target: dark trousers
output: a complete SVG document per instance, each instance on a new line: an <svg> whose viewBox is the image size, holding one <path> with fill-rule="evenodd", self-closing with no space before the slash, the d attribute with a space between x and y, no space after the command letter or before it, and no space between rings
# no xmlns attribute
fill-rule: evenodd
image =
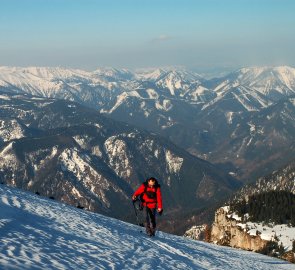
<svg viewBox="0 0 295 270"><path fill-rule="evenodd" d="M145 207L146 219L146 227L155 230L156 226L156 208L153 208Z"/></svg>

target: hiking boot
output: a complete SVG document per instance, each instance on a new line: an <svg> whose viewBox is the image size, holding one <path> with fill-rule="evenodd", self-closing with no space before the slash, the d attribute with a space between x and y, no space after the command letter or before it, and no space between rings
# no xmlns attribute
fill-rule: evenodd
<svg viewBox="0 0 295 270"><path fill-rule="evenodd" d="M148 236L152 236L152 231L150 227L146 226L146 232Z"/></svg>
<svg viewBox="0 0 295 270"><path fill-rule="evenodd" d="M156 228L150 228L151 234L151 236L155 236Z"/></svg>

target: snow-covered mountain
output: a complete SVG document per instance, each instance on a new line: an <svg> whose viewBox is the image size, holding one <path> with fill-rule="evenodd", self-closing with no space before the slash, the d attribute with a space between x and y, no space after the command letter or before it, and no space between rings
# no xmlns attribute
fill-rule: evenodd
<svg viewBox="0 0 295 270"><path fill-rule="evenodd" d="M110 68L101 67L103 68L96 69L96 70L92 72L92 77L99 76L99 77L109 79L107 80L111 82L118 81L123 81L134 80L136 75L127 69L117 69L109 67Z"/></svg>
<svg viewBox="0 0 295 270"><path fill-rule="evenodd" d="M121 70L102 68L91 72L73 69L41 67L30 67L26 68L14 67L0 67L0 89L10 93L28 93L36 96L63 99L74 101L99 109L102 105L107 106L110 99L127 89L128 90L135 88L139 84L132 80L132 74L126 70Z"/></svg>
<svg viewBox="0 0 295 270"><path fill-rule="evenodd" d="M226 91L222 92L214 91L217 95L216 97L202 107L202 110L210 109L213 110L217 107L222 107L229 111L236 112L245 112L258 111L269 106L274 103L266 96L257 91L241 85L234 87L232 87Z"/></svg>
<svg viewBox="0 0 295 270"><path fill-rule="evenodd" d="M236 190L240 184L229 175L208 162L197 158L163 138L140 129L107 118L96 111L73 102L29 96L16 95L1 93L0 98L0 114L2 141L0 141L0 181L72 204L82 206L90 210L126 219L130 216L130 212L123 210L130 205L130 198L134 190L148 177L153 176L159 179L165 192L164 201L165 205L170 211L173 222L177 221L177 217L173 209L180 211L183 207L191 211L195 208L210 204ZM11 129L11 122L16 128Z"/></svg>
<svg viewBox="0 0 295 270"><path fill-rule="evenodd" d="M28 93L44 97L52 97L74 101L95 109L116 120L122 121L159 134L167 138L179 146L187 150L192 154L210 161L224 164L235 172L239 171L238 177L248 180L254 176L259 176L272 171L272 166L268 170L252 172L257 166L253 166L252 158L262 153L268 153L267 147L275 150L275 144L271 139L278 139L277 132L281 134L280 138L284 140L281 150L287 151L293 134L292 113L287 121L289 112L281 107L281 113L277 108L288 99L290 103L295 92L295 68L283 66L281 67L263 67L243 68L221 78L206 81L196 73L180 68L171 68L138 70L134 72L124 69L101 68L92 72L78 70L58 68L17 68L1 67L0 72L0 83L2 91L17 93ZM253 122L259 122L260 117L264 118L263 123L254 124L261 130L275 130L267 137L255 142L261 148L258 154L253 147L253 132L248 127L253 125ZM283 132L287 132L287 136L281 136ZM245 164L246 170L240 170ZM229 153L224 157L223 152Z"/></svg>
<svg viewBox="0 0 295 270"><path fill-rule="evenodd" d="M284 261L268 257L258 254L191 240L185 238L158 232L155 238L149 238L140 232L141 228L121 221L67 206L63 204L0 185L0 265L2 270L70 269L145 269L149 268L156 269L233 269L240 270L261 269L294 270L295 266Z"/></svg>
<svg viewBox="0 0 295 270"><path fill-rule="evenodd" d="M55 97L66 98L78 101L83 100L87 103L83 91L98 92L105 90L112 91L112 96L116 96L119 93L134 91L138 88L142 88L142 82L149 82L155 84L156 88L161 89L166 89L166 96L173 96L174 98L186 99L191 102L195 101L196 95L210 90L211 97L216 97L219 101L221 98L228 99L225 92L237 92L234 94L237 99L244 96L244 101L250 97L257 103L261 103L261 107L266 107L272 102L295 93L295 69L291 67L283 66L281 67L262 67L244 68L236 71L224 77L207 81L197 74L188 70L181 68L149 69L133 72L125 69L103 68L98 69L92 72L74 69L59 68L35 67L22 68L18 67L0 67L0 86L8 91L14 91L22 92L49 97ZM249 106L251 111L251 100L248 100ZM213 100L209 99L206 102Z"/></svg>
<svg viewBox="0 0 295 270"><path fill-rule="evenodd" d="M13 68L7 67L0 67L0 85L10 90L15 91L37 95L47 97L54 97L58 96L62 97L65 93L69 92L70 93L72 89L70 83L76 79L76 81L86 81L90 79L90 74L87 72L79 70L60 68L35 67L21 68L17 67Z"/></svg>
<svg viewBox="0 0 295 270"><path fill-rule="evenodd" d="M165 68L141 68L143 69L139 69L135 70L136 78L142 81L151 81L155 82L156 80L168 72L167 71Z"/></svg>
<svg viewBox="0 0 295 270"><path fill-rule="evenodd" d="M281 66L277 67L257 67L243 68L236 71L222 78L217 79L213 79L210 83L214 90L218 95L222 95L223 93L228 91L232 88L236 88L241 86L247 88L249 92L253 91L262 94L273 101L277 101L283 97L289 96L295 94L295 69L291 67L285 66Z"/></svg>
<svg viewBox="0 0 295 270"><path fill-rule="evenodd" d="M171 95L174 96L178 96L182 97L186 95L186 94L190 89L192 84L200 84L201 77L188 71L172 70L173 71L168 71L163 74L156 79L155 82L158 87L165 88L169 89Z"/></svg>
<svg viewBox="0 0 295 270"><path fill-rule="evenodd" d="M153 82L144 82L139 89L131 93L125 93L111 110L105 111L112 117L121 121L126 121L158 133L170 139L175 143L189 151L193 154L213 162L222 164L233 171L239 178L252 181L257 177L271 172L289 160L294 153L289 147L292 143L295 132L293 98L295 91L294 83L295 79L295 69L290 67L283 67L265 68L244 68L222 78L206 81L199 79L189 86L184 83L180 90L175 88L172 79L170 87L158 78L169 78L164 71L158 72L158 76L153 77ZM157 80L163 84L156 84ZM175 74L171 72L167 74Z"/></svg>

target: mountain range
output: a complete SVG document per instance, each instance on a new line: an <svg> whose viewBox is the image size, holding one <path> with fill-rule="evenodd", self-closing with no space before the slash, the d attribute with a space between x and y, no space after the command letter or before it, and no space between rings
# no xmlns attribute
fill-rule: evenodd
<svg viewBox="0 0 295 270"><path fill-rule="evenodd" d="M160 136L118 121L113 120L92 109L71 101L38 97L27 94L10 94L2 92L0 96L0 182L11 185L68 203L72 205L126 220L134 217L131 202L132 193L147 177L152 176L158 178L163 188L164 204L167 209L167 220L171 219L177 222L177 213L184 209L189 210L197 209L216 202L238 188L241 184L226 172L208 162L194 156Z"/></svg>
<svg viewBox="0 0 295 270"><path fill-rule="evenodd" d="M101 68L91 72L87 71L61 68L45 68L32 67L24 68L12 67L0 67L0 90L10 93L27 94L42 97L64 99L77 102L100 112L113 119L128 123L160 135L169 139L175 144L196 156L214 163L225 169L230 170L235 177L245 182L254 182L257 178L269 173L290 161L290 157L294 154L292 146L292 139L294 135L294 117L295 69L287 66L279 67L253 67L240 69L220 78L215 78L208 80L191 71L181 68L144 69L133 71L123 69Z"/></svg>
<svg viewBox="0 0 295 270"><path fill-rule="evenodd" d="M149 176L153 175L159 179L163 187L167 216L165 226L168 231L179 232L184 230L183 223L192 222L191 216L205 207L211 207L237 189L244 183L253 182L291 162L294 156L295 116L295 69L290 67L267 67L243 68L223 77L208 80L193 72L183 69L148 69L133 72L125 69L101 68L92 72L65 68L13 67L0 67L0 181L78 206L126 220L131 220L130 196L136 187Z"/></svg>

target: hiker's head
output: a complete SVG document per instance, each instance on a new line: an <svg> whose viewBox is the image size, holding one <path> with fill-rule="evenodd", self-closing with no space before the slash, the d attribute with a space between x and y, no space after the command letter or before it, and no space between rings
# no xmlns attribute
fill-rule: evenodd
<svg viewBox="0 0 295 270"><path fill-rule="evenodd" d="M150 186L154 186L156 183L156 179L153 177L152 177L148 179L148 183Z"/></svg>

